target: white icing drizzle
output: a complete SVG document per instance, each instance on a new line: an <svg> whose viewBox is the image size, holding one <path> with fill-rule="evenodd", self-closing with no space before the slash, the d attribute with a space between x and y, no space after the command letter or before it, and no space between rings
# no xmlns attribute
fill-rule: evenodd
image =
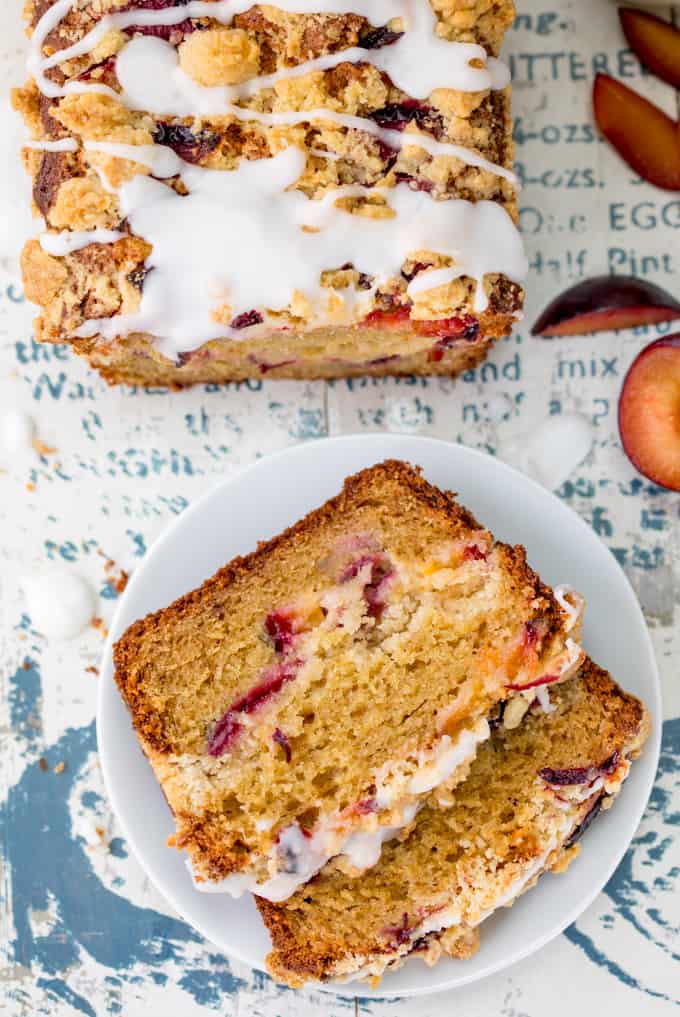
<svg viewBox="0 0 680 1017"><path fill-rule="evenodd" d="M258 883L254 876L244 873L234 873L218 882L196 881L190 861L186 862L196 889L206 893L228 893L231 897L240 898L244 892L251 892L272 902L280 902L290 897L299 886L309 881L323 866L330 856L320 843L321 839L318 834L311 839L306 838L297 824L292 824L280 833L276 847L277 853L285 857L287 865L291 871L281 869L268 879Z"/></svg>
<svg viewBox="0 0 680 1017"><path fill-rule="evenodd" d="M403 809L402 823L398 826L387 826L379 827L374 831L358 831L350 836L343 846L343 854L356 869L363 871L375 865L380 857L383 843L391 839L413 820L419 810L419 803L415 802Z"/></svg>
<svg viewBox="0 0 680 1017"><path fill-rule="evenodd" d="M125 233L116 230L100 229L94 229L85 231L63 231L55 233L43 233L39 239L42 249L52 256L65 256L95 243L104 244L111 244L125 237Z"/></svg>
<svg viewBox="0 0 680 1017"><path fill-rule="evenodd" d="M575 627L582 617L585 605L585 600L574 588L567 584L562 584L555 587L553 591L556 599L567 615L567 621L564 627L565 632L570 632Z"/></svg>
<svg viewBox="0 0 680 1017"><path fill-rule="evenodd" d="M182 173L187 164L180 159L171 148L155 144L135 145L119 143L86 141L84 147L86 151L100 153L137 163L145 166L150 170L152 175L159 178L169 178Z"/></svg>
<svg viewBox="0 0 680 1017"><path fill-rule="evenodd" d="M456 278L456 270L452 268L432 268L418 274L410 283L408 289L408 294L412 298L430 289L445 285Z"/></svg>
<svg viewBox="0 0 680 1017"><path fill-rule="evenodd" d="M133 231L153 246L146 267L155 269L146 278L138 312L90 322L79 331L81 335L101 334L110 338L135 332L148 332L162 340L164 352L170 356L224 336L243 339L249 331L232 329L212 319L210 310L228 302L232 317L253 309L285 309L296 291L312 302L312 319L326 320L330 291L319 284L322 271L348 263L374 276L373 289L352 298L334 317L339 321L370 308L374 289L398 273L407 254L423 249L433 249L456 260L455 274L477 279L476 310L484 310L487 300L482 284L485 274L497 272L519 282L527 267L521 239L510 217L498 204L487 201L472 203L457 198L436 203L427 195L402 185L382 192L397 215L382 220L351 215L334 205L338 192L333 190L324 201L312 202L301 191L289 190L303 171L306 156L293 147L272 158L242 163L238 172L214 171L184 163L170 151L154 159L154 169L174 173L180 164L188 195L181 196L161 182L146 175L137 175L118 188L121 211ZM238 238L238 257L230 264L224 264L225 238ZM130 156L130 148L118 148L122 157ZM148 159L146 145L138 161Z"/></svg>
<svg viewBox="0 0 680 1017"><path fill-rule="evenodd" d="M565 642L565 650L564 654L558 657L560 664L559 671L562 677L570 676L583 661L585 657L585 652L582 647L571 638L567 638Z"/></svg>
<svg viewBox="0 0 680 1017"><path fill-rule="evenodd" d="M547 714L554 712L556 708L551 702L548 686L538 686L535 690L536 699L537 699L543 712Z"/></svg>
<svg viewBox="0 0 680 1017"><path fill-rule="evenodd" d="M516 178L513 172L460 145L439 141L422 132L411 129L402 132L381 127L371 119L333 111L324 108L266 113L233 105L228 98L226 89L219 87L205 87L192 80L179 66L177 51L168 43L155 37L136 37L118 54L117 73L125 102L134 108L143 108L157 115L179 117L221 115L227 113L242 121L253 121L271 126L292 126L317 121L324 121L370 134L396 150L412 145L423 149L433 156L442 155L456 158L468 165L475 166L514 182Z"/></svg>
<svg viewBox="0 0 680 1017"><path fill-rule="evenodd" d="M134 313L85 323L77 334L110 338L144 331L158 338L162 351L171 357L214 339L248 339L258 331L231 328L227 321L255 309L267 321L267 311L283 311L303 299L306 325L355 322L371 310L376 289L399 273L405 259L419 250L433 250L451 259L451 267L429 272L410 283L411 296L465 275L476 280L475 311L487 308L483 276L498 272L519 283L528 269L517 227L498 203L456 200L438 201L406 187L337 189L318 202L292 189L305 166L305 155L293 148L252 164L243 159L237 171L213 171L185 163L171 149L158 145L131 146L91 140L85 149L139 162L151 171L112 188L100 166L95 167L106 189L118 193L121 215L152 247L140 308ZM45 58L42 51L47 38L74 7L74 0L56 0L33 31L29 67L45 95L52 97L89 91L109 92L121 103L159 115L189 117L230 114L240 120L273 125L295 125L319 120L370 134L396 150L415 146L434 156L444 155L513 181L513 173L462 146L436 140L412 124L403 132L385 129L370 119L323 109L266 113L242 108L234 103L285 78L331 67L346 59L376 65L411 96L420 99L443 87L475 92L507 85L507 70L478 46L451 42L439 37L437 19L428 0L283 0L275 6L291 12L354 12L379 25L399 17L404 33L391 45L373 50L354 48L234 86L213 88L200 85L181 70L176 48L154 36L133 36L117 55L116 69L121 95L99 85L75 81L59 86L45 76L51 68L89 53L110 29L178 24L188 18L208 16L224 24L252 6L252 0L198 0L162 10L130 10L104 16L82 40ZM43 235L43 249L59 257L93 243L113 243L124 235L112 229ZM375 219L352 215L336 206L341 193L382 195L396 214L391 218ZM371 290L328 291L320 285L321 272L349 263L374 279ZM189 194L183 197L159 181L180 174ZM225 266L225 241L237 237L238 256Z"/></svg>
<svg viewBox="0 0 680 1017"><path fill-rule="evenodd" d="M257 77L247 84L218 90L227 101L270 87L283 78L331 68L345 61L359 61L372 64L389 75L395 85L414 98L424 98L437 89L447 87L468 92L479 92L491 88L504 88L510 81L509 71L501 61L487 55L483 47L473 44L453 42L438 37L436 16L426 0L278 0L275 7L288 12L304 14L322 12L360 14L375 24L401 18L405 31L402 37L390 45L376 50L367 50L357 47L308 61L295 68L287 68L270 75ZM45 77L45 71L89 53L109 31L134 26L167 26L180 23L188 18L209 17L222 23L230 23L235 15L252 8L252 0L220 0L216 2L194 0L182 6L160 10L133 10L106 15L78 42L46 58L42 55L42 48L47 37L73 8L75 0L59 0L40 20L34 31L28 65L44 94L53 98L77 92L94 90L116 96L115 92L105 86L70 81L62 87ZM473 67L472 61L482 65Z"/></svg>
<svg viewBox="0 0 680 1017"><path fill-rule="evenodd" d="M307 150L310 155L326 159L332 161L340 161L342 157L340 154L333 151L314 148L311 148Z"/></svg>
<svg viewBox="0 0 680 1017"><path fill-rule="evenodd" d="M478 744L489 737L490 731L487 720L483 718L476 726L474 730L463 730L454 743L449 735L443 735L434 754L419 757L419 771L411 780L408 787L409 792L413 794L423 794L437 787L450 777L458 766L474 757Z"/></svg>
<svg viewBox="0 0 680 1017"><path fill-rule="evenodd" d="M333 857L341 853L357 870L373 866L379 860L382 844L412 822L421 804L417 799L399 807L398 822L366 829L348 830L340 814L327 816L318 822L311 837L304 835L296 822L282 830L268 857L270 877L261 883L249 873L234 873L219 881L195 881L190 862L187 862L196 889L208 893L227 893L236 898L249 891L273 901L284 901L301 885L310 879ZM399 783L376 775L378 813L370 813L367 818L368 824L376 824L376 815L393 805L403 795L421 794L447 779L456 767L474 756L478 742L489 734L488 725L484 719L476 727L474 733L463 731L454 742L445 735L433 751L419 754L414 772L411 765L408 781ZM401 762L380 769L398 775Z"/></svg>
<svg viewBox="0 0 680 1017"><path fill-rule="evenodd" d="M64 139L54 140L28 141L23 143L23 147L27 149L44 151L49 152L74 152L78 151L79 145L75 138L65 138Z"/></svg>

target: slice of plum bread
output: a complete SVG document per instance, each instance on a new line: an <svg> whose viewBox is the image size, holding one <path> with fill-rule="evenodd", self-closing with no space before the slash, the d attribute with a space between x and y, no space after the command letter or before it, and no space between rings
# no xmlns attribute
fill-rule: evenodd
<svg viewBox="0 0 680 1017"><path fill-rule="evenodd" d="M13 98L32 135L22 155L33 186L33 209L46 228L26 244L22 261L26 296L41 308L35 329L38 341L69 344L111 383L181 386L269 378L325 378L412 373L454 376L481 363L495 340L509 334L521 316L527 263L518 223L508 68L498 57L504 34L514 21L513 0L279 0L273 5L243 0L25 0L30 80Z"/></svg>
<svg viewBox="0 0 680 1017"><path fill-rule="evenodd" d="M576 841L601 810L611 805L648 733L649 717L640 701L621 690L606 672L587 660L576 678L557 687L549 714L532 708L523 723L512 730L500 724L478 753L467 779L456 788L450 809L425 805L406 841L394 840L385 846L379 863L361 879L351 879L335 861L283 905L257 899L275 946L268 960L271 974L295 988L311 980L362 978L379 979L386 969L400 966L412 954L433 965L442 955L467 958L477 949L479 924L499 908L510 906L519 895L534 885L542 871L563 871L580 848Z"/></svg>
<svg viewBox="0 0 680 1017"><path fill-rule="evenodd" d="M187 849L198 888L239 893L248 888L273 900L285 899L335 855L342 854L350 870L357 874L377 862L383 842L408 827L428 794L453 786L463 776L502 708L507 725L516 725L535 699L549 710L549 687L572 674L584 658L578 642L582 599L570 589L549 590L527 564L524 549L499 543L451 496L433 487L409 464L391 460L350 477L339 495L248 556L234 560L200 587L167 608L133 624L115 647L116 678L142 744L177 820L176 847Z"/></svg>

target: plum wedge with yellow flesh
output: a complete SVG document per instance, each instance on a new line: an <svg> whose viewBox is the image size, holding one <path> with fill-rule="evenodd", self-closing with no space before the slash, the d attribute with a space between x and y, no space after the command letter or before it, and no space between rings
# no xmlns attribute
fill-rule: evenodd
<svg viewBox="0 0 680 1017"><path fill-rule="evenodd" d="M614 276L602 275L579 282L556 297L539 316L532 329L532 335L544 337L581 335L680 319L680 302L660 287L645 280L630 276Z"/></svg>
<svg viewBox="0 0 680 1017"><path fill-rule="evenodd" d="M600 130L629 166L645 180L662 189L675 191L680 189L680 135L677 122L652 103L623 84L604 74L597 74L593 91L593 102L595 118Z"/></svg>
<svg viewBox="0 0 680 1017"><path fill-rule="evenodd" d="M626 375L619 402L619 430L625 452L638 471L658 485L680 492L680 333L651 343L638 354Z"/></svg>
<svg viewBox="0 0 680 1017"><path fill-rule="evenodd" d="M623 31L627 41L642 63L656 75L676 88L680 88L680 30L668 22L648 12L630 8L620 8L619 15Z"/></svg>

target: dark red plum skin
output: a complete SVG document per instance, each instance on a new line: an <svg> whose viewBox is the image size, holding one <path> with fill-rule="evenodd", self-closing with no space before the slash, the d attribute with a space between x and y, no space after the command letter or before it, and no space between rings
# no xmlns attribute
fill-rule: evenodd
<svg viewBox="0 0 680 1017"><path fill-rule="evenodd" d="M579 825L574 829L564 845L565 849L574 845L582 836L599 814L601 810L603 799L608 796L601 793L590 807Z"/></svg>
<svg viewBox="0 0 680 1017"><path fill-rule="evenodd" d="M397 945L403 945L409 942L411 935L411 930L409 926L409 916L407 912L404 912L400 924L393 926L388 926L383 930L383 934L391 939Z"/></svg>
<svg viewBox="0 0 680 1017"><path fill-rule="evenodd" d="M612 755L599 764L569 768L558 768L544 767L538 771L540 777L553 786L561 786L578 785L591 782L600 776L607 776L615 770L621 757L616 749Z"/></svg>
<svg viewBox="0 0 680 1017"><path fill-rule="evenodd" d="M538 318L530 333L535 336L544 335L547 330L572 322L577 326L579 319L587 316L595 319L602 314L602 322L599 326L595 320L595 331L616 328L615 312L640 312L640 324L646 323L645 313L657 311L663 314L655 320L672 320L680 317L680 302L659 286L648 281L631 276L617 276L601 275L579 282L554 298Z"/></svg>

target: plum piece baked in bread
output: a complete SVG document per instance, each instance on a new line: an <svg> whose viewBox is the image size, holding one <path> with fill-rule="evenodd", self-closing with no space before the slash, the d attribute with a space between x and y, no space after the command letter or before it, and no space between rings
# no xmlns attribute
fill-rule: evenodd
<svg viewBox="0 0 680 1017"><path fill-rule="evenodd" d="M494 340L507 334L521 313L526 262L517 225L508 70L496 57L515 12L511 0L447 4L418 0L283 0L272 6L224 0L27 0L26 14L31 41L30 82L13 97L32 134L23 156L33 183L34 212L46 221L45 233L27 244L22 258L26 293L42 310L36 326L39 340L69 344L112 382L179 385L270 377L306 378L416 373L454 375L481 362Z"/></svg>
<svg viewBox="0 0 680 1017"><path fill-rule="evenodd" d="M414 954L433 964L444 954L464 959L478 948L478 925L500 907L509 906L546 871L562 871L579 849L577 840L591 821L612 803L648 733L649 718L641 701L621 690L606 672L587 660L577 677L555 688L550 713L532 710L519 727L510 730L499 724L489 741L480 747L467 779L456 787L449 809L425 804L408 839L385 844L380 862L360 879L350 879L334 861L283 905L258 899L258 906L272 937L274 948L268 959L269 971L279 980L296 988L308 981L355 978L379 979L386 969L398 966Z"/></svg>
<svg viewBox="0 0 680 1017"><path fill-rule="evenodd" d="M130 627L115 647L116 678L141 742L176 818L176 847L187 849L198 888L239 894L246 888L275 900L285 899L335 855L342 854L347 869L357 874L377 862L383 842L407 828L430 792L440 794L464 777L478 745L489 736L489 723L503 702L507 725L517 724L537 695L548 710L550 689L577 670L584 656L578 641L582 601L573 591L551 591L527 565L524 548L497 543L452 496L436 489L405 463L387 460L348 479L341 494L245 558L236 559L191 594Z"/></svg>

